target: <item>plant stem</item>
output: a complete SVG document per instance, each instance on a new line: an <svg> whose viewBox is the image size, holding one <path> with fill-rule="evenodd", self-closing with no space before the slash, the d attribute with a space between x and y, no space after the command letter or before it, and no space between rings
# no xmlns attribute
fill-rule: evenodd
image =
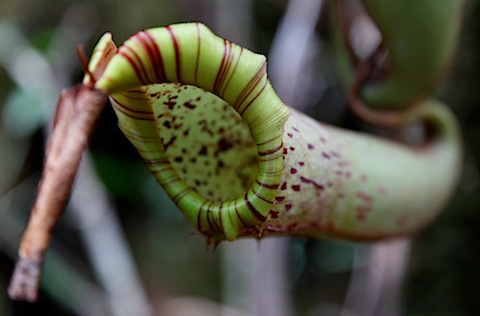
<svg viewBox="0 0 480 316"><path fill-rule="evenodd" d="M15 268L8 292L11 298L17 300L36 301L38 294L38 285L40 277L40 272L46 250L49 244L53 228L61 215L70 194L71 189L80 161L83 152L87 144L88 138L102 110L107 103L107 95L103 92L84 85L80 85L62 92L58 105L51 136L48 144L43 176L39 188L37 198L32 210L30 219L22 240L19 252L19 259Z"/></svg>

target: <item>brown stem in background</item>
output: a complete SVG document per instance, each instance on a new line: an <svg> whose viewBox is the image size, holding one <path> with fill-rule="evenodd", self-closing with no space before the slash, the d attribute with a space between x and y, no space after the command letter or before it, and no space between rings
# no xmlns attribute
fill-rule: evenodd
<svg viewBox="0 0 480 316"><path fill-rule="evenodd" d="M32 302L37 299L41 267L51 236L54 226L58 221L69 197L74 179L79 165L82 154L86 146L89 137L101 112L107 103L107 95L103 92L82 84L62 92L58 103L51 136L48 142L43 176L39 186L37 198L32 209L29 221L20 246L19 259L16 265L8 291L11 298L15 300L24 300Z"/></svg>
<svg viewBox="0 0 480 316"><path fill-rule="evenodd" d="M350 110L359 118L366 122L379 127L392 128L396 128L401 127L406 124L410 120L415 117L418 110L418 106L421 102L411 104L408 108L400 111L385 111L372 109L361 100L360 91L365 82L368 81L375 66L377 59L382 54L384 49L383 45L380 45L369 58L357 66L356 72L356 76L352 85L348 92L348 102Z"/></svg>

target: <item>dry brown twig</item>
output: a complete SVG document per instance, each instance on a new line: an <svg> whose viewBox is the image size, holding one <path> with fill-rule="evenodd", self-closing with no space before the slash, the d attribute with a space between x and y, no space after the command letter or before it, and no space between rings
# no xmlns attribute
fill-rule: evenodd
<svg viewBox="0 0 480 316"><path fill-rule="evenodd" d="M62 92L59 100L50 138L47 147L42 179L40 183L36 200L32 209L29 221L21 242L18 261L16 265L8 291L11 298L16 300L35 301L38 295L38 286L41 273L41 268L46 250L48 246L53 228L58 221L69 197L73 183L83 152L87 145L88 139L101 112L107 103L108 99L105 93L85 84L81 84Z"/></svg>

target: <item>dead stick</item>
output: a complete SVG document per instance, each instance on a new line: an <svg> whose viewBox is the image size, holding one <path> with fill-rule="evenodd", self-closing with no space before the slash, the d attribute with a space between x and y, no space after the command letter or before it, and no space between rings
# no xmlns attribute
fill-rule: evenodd
<svg viewBox="0 0 480 316"><path fill-rule="evenodd" d="M90 135L101 112L107 103L107 95L103 92L86 85L81 84L63 92L59 100L50 138L47 147L43 173L34 205L31 212L27 227L24 233L19 250L19 258L14 271L8 292L12 299L33 302L37 300L41 268L46 250L49 244L52 232L61 215L70 195L73 182L76 175L82 154L85 149Z"/></svg>

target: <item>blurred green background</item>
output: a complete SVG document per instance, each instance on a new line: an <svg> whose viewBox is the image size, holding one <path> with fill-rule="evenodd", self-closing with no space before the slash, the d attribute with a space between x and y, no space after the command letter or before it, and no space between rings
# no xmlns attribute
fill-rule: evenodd
<svg viewBox="0 0 480 316"><path fill-rule="evenodd" d="M16 257L16 252L41 173L45 138L60 90L78 83L83 75L75 51L76 44L83 44L88 54L104 31L111 31L117 45L140 29L188 21L202 21L218 34L272 58L269 71L274 72L283 67L280 48L286 36L295 37L295 32L287 33L285 28L309 35L300 78L286 78L276 73L271 80L285 100L297 100L301 109L324 121L353 128L358 128L345 109L345 97L336 77L326 11L318 8L322 1L282 0L115 0L68 1L64 0L0 0L0 289L0 316L44 314L49 315L297 315L385 316L476 315L480 312L480 176L480 90L478 83L480 68L480 1L468 1L459 49L449 75L436 92L439 98L452 106L462 125L465 145L465 160L461 180L455 197L436 223L411 240L398 240L372 245L300 238L281 238L259 242L252 240L221 244L215 252L209 253L203 237L198 235L157 185L133 148L118 130L113 110L105 111L91 139L89 157L69 206L57 229L45 263L39 302L34 304L12 302L7 298L6 290Z"/></svg>

